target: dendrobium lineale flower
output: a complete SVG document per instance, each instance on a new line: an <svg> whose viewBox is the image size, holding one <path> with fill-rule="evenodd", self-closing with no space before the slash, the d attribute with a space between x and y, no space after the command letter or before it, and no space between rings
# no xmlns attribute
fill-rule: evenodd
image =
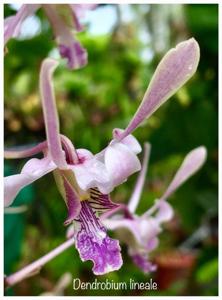
<svg viewBox="0 0 222 300"><path fill-rule="evenodd" d="M141 216L137 216L135 212L139 202L144 183L146 172L150 148L151 147L146 143L142 168L138 177L134 190L127 206L128 207L120 207L110 212L108 212L101 216L101 220L104 226L109 229L117 232L119 239L126 243L128 246L128 252L135 264L145 273L151 272L156 270L156 266L148 260L150 252L156 248L159 242L158 235L162 230L161 224L172 219L173 215L173 210L170 204L166 201L176 189L178 189L185 181L202 167L206 159L206 149L202 146L195 149L188 153L179 169L173 179L166 191L160 199L156 199L154 205L150 208ZM121 208L124 208L125 215L116 215L112 216L109 216ZM71 234L71 228L68 233Z"/></svg>
<svg viewBox="0 0 222 300"><path fill-rule="evenodd" d="M139 143L131 134L145 118L149 117L152 113L174 93L195 73L199 59L199 46L193 38L179 44L176 48L169 51L159 64L138 110L125 130L119 129L113 129L113 138L106 148L96 155L85 149L76 149L68 138L60 134L58 117L52 83L52 75L59 62L49 58L43 61L40 73L40 90L47 140L34 147L21 151L5 151L5 158L20 158L32 156L40 152L44 153L42 159L31 158L24 166L20 174L5 177L5 206L10 205L21 189L49 172L53 171L58 188L65 201L68 210L68 214L65 225L75 222L75 244L83 261L91 259L94 263L93 270L95 274L103 274L110 271L119 269L123 265L118 241L109 238L104 227L99 220L100 214L118 208L118 204L112 203L110 199L109 194L115 187L127 180L129 176L141 169L141 165L137 155L141 150Z"/></svg>
<svg viewBox="0 0 222 300"><path fill-rule="evenodd" d="M19 36L22 23L28 16L33 15L41 6L44 11L52 27L55 38L58 45L61 56L67 59L69 68L74 69L81 68L87 64L87 52L75 38L72 32L72 28L73 29L78 32L83 30L83 27L80 22L80 18L84 16L85 11L91 9L95 8L96 4L28 4L23 4L18 11L16 15L6 18L4 22L4 44L6 44L10 38L14 38Z"/></svg>

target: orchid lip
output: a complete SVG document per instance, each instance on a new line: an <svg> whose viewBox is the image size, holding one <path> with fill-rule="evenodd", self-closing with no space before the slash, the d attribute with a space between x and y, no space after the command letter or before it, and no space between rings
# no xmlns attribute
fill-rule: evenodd
<svg viewBox="0 0 222 300"><path fill-rule="evenodd" d="M75 243L80 255L81 261L92 260L94 264L93 269L93 273L96 275L100 275L105 274L111 271L118 270L122 264L122 260L120 252L120 247L118 241L112 239L107 236L105 229L100 223L87 201L81 202L82 208L79 217L76 224L75 235Z"/></svg>

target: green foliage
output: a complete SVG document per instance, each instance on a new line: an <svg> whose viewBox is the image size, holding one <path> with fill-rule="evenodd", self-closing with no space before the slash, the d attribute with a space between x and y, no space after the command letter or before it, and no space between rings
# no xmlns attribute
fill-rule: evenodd
<svg viewBox="0 0 222 300"><path fill-rule="evenodd" d="M201 284L206 284L213 280L215 280L216 277L217 279L218 273L218 260L219 259L215 258L214 259L204 264L198 271L196 275L197 277L197 281Z"/></svg>

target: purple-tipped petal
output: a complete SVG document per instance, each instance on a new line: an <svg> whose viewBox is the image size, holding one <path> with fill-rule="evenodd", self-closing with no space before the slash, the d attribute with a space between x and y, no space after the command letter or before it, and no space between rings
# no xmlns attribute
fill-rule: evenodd
<svg viewBox="0 0 222 300"><path fill-rule="evenodd" d="M49 152L55 164L61 169L67 169L67 164L65 158L65 154L62 149L61 140L59 132L59 120L57 110L52 82L52 75L54 71L58 64L58 62L52 59L48 58L43 61L41 68L40 75L40 89L44 118L45 123L47 140Z"/></svg>
<svg viewBox="0 0 222 300"><path fill-rule="evenodd" d="M105 274L112 271L117 270L122 266L122 260L119 243L117 240L112 239L108 237L104 227L100 223L98 219L90 206L85 200L81 202L82 207L79 218L75 224L75 243L76 247L79 252L81 260L84 261L90 260L93 261L93 273L96 275L100 275Z"/></svg>
<svg viewBox="0 0 222 300"><path fill-rule="evenodd" d="M145 180L147 171L148 164L150 153L150 148L151 148L150 144L146 143L144 145L144 154L141 171L140 172L138 177L133 191L128 204L128 208L131 213L133 213L135 212L137 207L142 193Z"/></svg>
<svg viewBox="0 0 222 300"><path fill-rule="evenodd" d="M45 4L44 3L43 8L51 24L57 43L58 43L61 56L67 59L68 61L68 66L69 68L74 69L80 68L86 65L87 63L87 53L86 51L74 37L68 26L65 21L59 14L54 6L49 4Z"/></svg>
<svg viewBox="0 0 222 300"><path fill-rule="evenodd" d="M142 168L140 162L135 153L134 153L125 145L121 143L114 141L106 148L104 157L105 165L109 175L113 182L113 185L116 186L126 181L129 176L138 171Z"/></svg>
<svg viewBox="0 0 222 300"><path fill-rule="evenodd" d="M200 169L206 160L207 152L205 147L202 146L195 149L188 153L183 162L181 166L177 172L168 188L164 194L161 198L166 199L180 186L190 177Z"/></svg>
<svg viewBox="0 0 222 300"><path fill-rule="evenodd" d="M41 6L38 4L23 4L19 10L18 11L16 15L12 16L9 17L4 20L4 45L7 43L9 39L13 37L17 37L20 33L21 26L23 21L30 15L34 14L34 12Z"/></svg>
<svg viewBox="0 0 222 300"><path fill-rule="evenodd" d="M44 157L46 158L38 159L34 158L28 161L24 166L20 174L8 176L4 178L4 190L5 206L8 206L12 204L14 199L22 188L30 184L41 177L50 172L56 168L56 165L51 161L49 157Z"/></svg>
<svg viewBox="0 0 222 300"><path fill-rule="evenodd" d="M137 128L141 122L145 119L149 117L167 100L183 85L191 78L196 71L199 61L200 53L199 46L195 39L193 38L188 40L180 43L174 48L169 51L163 58L157 67L157 68L150 83L142 101L137 111L129 124L119 139L120 140L124 138Z"/></svg>
<svg viewBox="0 0 222 300"><path fill-rule="evenodd" d="M86 65L88 61L87 58L88 58L87 51L82 47L80 43L76 41L72 38L72 42L69 42L65 44L59 44L59 48L60 54L62 57L67 59L67 63L69 68L72 69L77 69L82 67Z"/></svg>

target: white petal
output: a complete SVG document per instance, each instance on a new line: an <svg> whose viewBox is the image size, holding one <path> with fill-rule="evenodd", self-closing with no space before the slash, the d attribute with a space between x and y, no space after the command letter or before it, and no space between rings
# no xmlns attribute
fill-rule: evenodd
<svg viewBox="0 0 222 300"><path fill-rule="evenodd" d="M121 143L117 142L115 142L108 146L105 151L105 158L104 156L105 164L106 168L109 174L113 181L114 186L116 186L126 181L129 176L138 171L141 169L141 165L139 160L135 154L125 145Z"/></svg>
<svg viewBox="0 0 222 300"><path fill-rule="evenodd" d="M10 206L13 202L15 198L21 189L32 182L32 178L29 176L25 174L18 174L14 175L8 176L4 178L4 205L5 207Z"/></svg>
<svg viewBox="0 0 222 300"><path fill-rule="evenodd" d="M24 166L20 174L13 175L5 177L4 180L4 190L5 206L7 206L11 205L16 196L22 188L30 184L41 177L50 172L56 168L55 164L47 157L46 157L42 159L38 159L34 158L28 161Z"/></svg>
<svg viewBox="0 0 222 300"><path fill-rule="evenodd" d="M140 153L142 150L142 149L139 143L136 138L132 135L131 134L121 140L121 143L125 144L128 148L136 154ZM113 138L118 140L118 137L125 131L122 129L117 128L113 130Z"/></svg>
<svg viewBox="0 0 222 300"><path fill-rule="evenodd" d="M74 172L78 183L81 188L81 189L86 190L85 191L89 189L89 188L98 187L101 193L108 193L112 190L112 186L109 174L106 170L105 165L101 162L94 158L87 160L84 162L76 165L72 165L71 168Z"/></svg>
<svg viewBox="0 0 222 300"><path fill-rule="evenodd" d="M158 210L155 216L155 219L160 223L168 221L172 219L173 215L174 215L173 210L170 204L166 201L161 199L162 200L157 200L155 204Z"/></svg>

